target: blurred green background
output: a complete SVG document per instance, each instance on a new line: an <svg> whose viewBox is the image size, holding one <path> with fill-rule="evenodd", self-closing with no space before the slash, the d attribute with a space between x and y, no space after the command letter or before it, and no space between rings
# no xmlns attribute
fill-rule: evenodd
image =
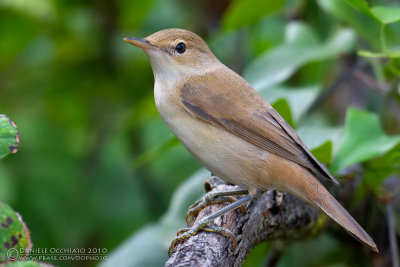
<svg viewBox="0 0 400 267"><path fill-rule="evenodd" d="M142 239L157 238L165 233L157 248L143 245L147 252L130 251L130 260L120 256L110 257L109 265L118 258L129 266L157 266L167 259L166 249L173 233L184 224L184 214L189 204L203 193L202 183L209 174L201 172L184 185L192 191L187 194L177 192L167 215L160 217L167 211L176 188L202 167L174 137L158 115L153 98L153 76L148 60L142 51L122 41L127 36L144 37L162 29L174 27L191 30L203 37L220 60L229 67L244 76L299 132L313 152L339 176L349 165L362 162L360 175L373 178L363 179L352 203L379 203L371 217L384 216L387 202L391 204L396 194L385 191L386 178L394 174L399 175L400 98L399 93L400 6L398 1L294 0L227 0L215 1L151 0L143 1L121 0L62 1L50 0L0 0L0 113L7 114L18 124L21 140L19 152L0 161L0 200L9 204L22 215L31 232L34 248L107 248L109 253L130 237L134 244L144 232L161 231L158 235L144 234ZM301 258L305 266L321 266L327 264L346 266L358 259L361 266L391 262L385 221L378 226L371 221L369 231L385 252L380 256L356 250L357 243L347 246L348 238L326 234L305 243L295 243L284 250L278 266L292 266ZM271 243L257 248L249 259L248 267L263 264ZM97 262L56 262L62 266L92 266ZM347 107L357 107L366 111L351 110L346 113ZM129 253L129 242L120 247ZM167 225L165 232L156 222ZM391 179L398 185L398 175Z"/></svg>

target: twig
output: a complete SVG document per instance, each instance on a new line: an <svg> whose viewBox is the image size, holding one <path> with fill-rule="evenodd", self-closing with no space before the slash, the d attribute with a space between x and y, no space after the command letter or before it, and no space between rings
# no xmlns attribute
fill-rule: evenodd
<svg viewBox="0 0 400 267"><path fill-rule="evenodd" d="M386 204L387 217L388 223L388 229L390 248L391 252L392 266L395 267L399 267L398 248L398 247L395 230L394 228L393 209L392 205L390 202Z"/></svg>
<svg viewBox="0 0 400 267"><path fill-rule="evenodd" d="M167 262L165 266L240 266L253 247L259 243L267 240L282 239L286 238L291 239L298 238L309 234L318 217L318 211L294 197L288 194L279 192L274 189L270 189L255 200L248 204L247 209L248 213L244 215L239 209L229 213L213 221L216 225L230 229L237 238L238 244L236 251L234 253L231 239L215 233L205 232L201 232L180 243L175 252ZM200 212L194 223L208 215L220 209L224 205L213 205L207 207ZM213 190L219 191L234 190L240 187L224 184L216 185Z"/></svg>

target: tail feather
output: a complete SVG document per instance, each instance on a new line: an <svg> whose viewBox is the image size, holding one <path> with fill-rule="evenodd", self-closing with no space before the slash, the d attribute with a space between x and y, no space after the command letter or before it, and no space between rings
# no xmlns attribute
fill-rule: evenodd
<svg viewBox="0 0 400 267"><path fill-rule="evenodd" d="M378 252L377 246L373 240L351 215L348 213L334 197L328 193L329 197L324 199L324 201L320 202L316 202L317 206L335 221L343 227L354 237L371 248L373 251Z"/></svg>
<svg viewBox="0 0 400 267"><path fill-rule="evenodd" d="M294 193L308 202L322 210L324 212L335 221L344 228L354 237L371 248L373 251L378 252L377 246L373 240L359 224L355 220L342 206L329 192L312 174L308 173L307 175L304 175L305 181L303 180L301 184L298 188Z"/></svg>

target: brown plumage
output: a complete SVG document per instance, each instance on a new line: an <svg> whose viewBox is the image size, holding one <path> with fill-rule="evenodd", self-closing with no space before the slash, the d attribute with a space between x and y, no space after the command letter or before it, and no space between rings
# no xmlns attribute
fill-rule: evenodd
<svg viewBox="0 0 400 267"><path fill-rule="evenodd" d="M336 179L314 157L296 133L287 123L244 79L219 62L202 39L193 33L178 29L170 29L158 32L144 39L126 38L127 41L143 49L149 57L155 77L155 99L158 110L169 127L188 150L193 154L211 171L223 179L246 188L253 194L258 190L264 190L272 186L292 193L323 211L366 245L377 251L374 241L325 188L316 177L326 177L337 183Z"/></svg>
<svg viewBox="0 0 400 267"><path fill-rule="evenodd" d="M218 126L260 148L279 156L295 162L319 175L326 177L337 183L338 183L310 152L297 134L283 118L244 80L239 76L228 69L222 68L217 76L215 72L200 76L193 77L182 85L180 93L182 103L191 114L214 125ZM225 86L228 90L222 92L218 89ZM231 103L235 103L234 108Z"/></svg>

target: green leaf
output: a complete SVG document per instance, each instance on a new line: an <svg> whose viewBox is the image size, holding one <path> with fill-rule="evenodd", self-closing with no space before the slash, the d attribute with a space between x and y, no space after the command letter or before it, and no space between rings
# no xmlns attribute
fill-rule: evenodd
<svg viewBox="0 0 400 267"><path fill-rule="evenodd" d="M388 24L400 21L400 7L378 6L369 7L368 3L364 0L346 0L346 2L366 15L374 19L383 24Z"/></svg>
<svg viewBox="0 0 400 267"><path fill-rule="evenodd" d="M377 115L364 111L351 108L347 111L343 141L336 156L333 161L331 172L334 173L341 169L342 169L353 164L363 162L382 155L400 143L400 136L387 136L383 131L379 122Z"/></svg>
<svg viewBox="0 0 400 267"><path fill-rule="evenodd" d="M347 4L348 3L355 8L367 15L371 17L372 18L377 19L373 13L372 13L368 4L365 0L346 0Z"/></svg>
<svg viewBox="0 0 400 267"><path fill-rule="evenodd" d="M244 74L245 79L257 90L261 90L272 86L282 82L288 78L299 68L305 64L312 62L320 61L334 58L343 53L351 51L354 47L355 41L355 34L349 29L343 29L337 32L325 42L319 42L316 37L314 32L305 24L298 22L293 22L287 25L285 36L285 42L280 46L263 54L257 58L245 69Z"/></svg>
<svg viewBox="0 0 400 267"><path fill-rule="evenodd" d="M372 58L400 58L400 50L396 51L391 51L376 53L368 51L361 50L357 52L360 56Z"/></svg>
<svg viewBox="0 0 400 267"><path fill-rule="evenodd" d="M32 245L29 232L22 220L21 216L17 213L10 207L4 203L0 202L0 263L8 262L10 260L16 260L22 259L28 254L25 252L31 250Z"/></svg>
<svg viewBox="0 0 400 267"><path fill-rule="evenodd" d="M283 98L278 99L280 100L275 101L272 105L273 108L288 122L291 127L295 128L293 120L292 115L289 104L287 100Z"/></svg>
<svg viewBox="0 0 400 267"><path fill-rule="evenodd" d="M256 23L258 21L262 18L270 14L281 10L284 5L284 1L282 0L267 1L261 0L236 0L230 4L222 19L223 28L226 30L232 30L236 29Z"/></svg>
<svg viewBox="0 0 400 267"><path fill-rule="evenodd" d="M367 184L369 188L375 189L379 190L379 186L384 179L393 174L400 175L400 145L398 145L383 155L370 161L365 164L365 173L363 181Z"/></svg>
<svg viewBox="0 0 400 267"><path fill-rule="evenodd" d="M352 2L344 0L318 0L317 2L321 9L339 21L342 21L350 26L363 38L367 40L370 46L375 49L380 49L380 41L378 37L380 33L380 23L373 15L368 13L368 6L365 7L365 0L357 1L352 1ZM363 12L359 12L360 8L369 14L366 14Z"/></svg>
<svg viewBox="0 0 400 267"><path fill-rule="evenodd" d="M12 121L7 116L0 114L0 159L4 158L6 156L11 153L15 153L17 152L17 148L19 145L19 138L16 124Z"/></svg>
<svg viewBox="0 0 400 267"><path fill-rule="evenodd" d="M387 24L395 22L400 21L400 7L393 7L379 6L375 6L370 9L370 10L373 15L383 24Z"/></svg>
<svg viewBox="0 0 400 267"><path fill-rule="evenodd" d="M40 1L35 4L34 5L32 1L26 0L21 0L17 1L0 1L0 8L10 8L18 11L22 13L25 13L38 18L38 19L47 20L54 19L54 17L56 13L55 4L51 1Z"/></svg>
<svg viewBox="0 0 400 267"><path fill-rule="evenodd" d="M160 266L164 264L168 257L167 251L172 240L176 235L178 229L186 226L185 217L189 206L204 194L204 182L211 175L207 170L203 169L194 174L183 183L175 192L173 196L168 210L159 222L146 226L138 231L130 238L111 253L107 260L101 263L99 267L110 267L114 266L125 267Z"/></svg>
<svg viewBox="0 0 400 267"><path fill-rule="evenodd" d="M330 165L332 158L333 145L331 140L328 140L318 147L311 150L311 153L322 163Z"/></svg>
<svg viewBox="0 0 400 267"><path fill-rule="evenodd" d="M383 50L383 52L375 53L367 51L358 51L359 55L366 57L377 58L400 58L399 51L393 51L396 49L388 49L388 43L391 39L393 43L393 48L397 47L398 42L397 37L399 33L399 27L393 26L389 31L385 25L396 22L400 20L400 7L375 6L371 8L365 0L320 0L318 1L322 8L330 12L344 20L355 28L364 38L368 39L370 48L372 46L373 50ZM344 5L347 4L357 9L359 14L355 14Z"/></svg>

